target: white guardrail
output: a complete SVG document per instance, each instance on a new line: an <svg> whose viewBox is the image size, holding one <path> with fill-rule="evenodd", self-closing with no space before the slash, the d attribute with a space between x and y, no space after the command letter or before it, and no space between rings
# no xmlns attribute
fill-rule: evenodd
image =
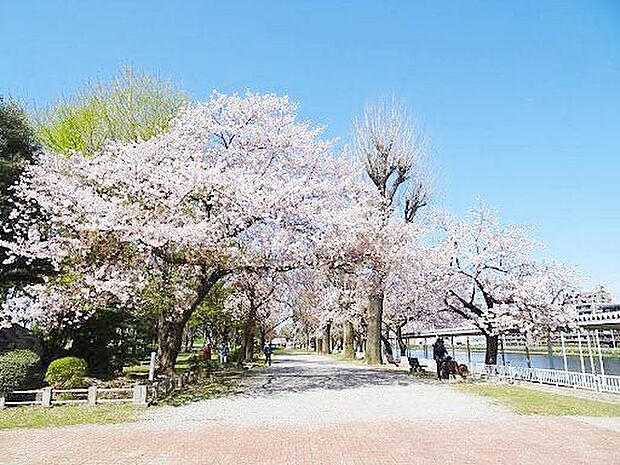
<svg viewBox="0 0 620 465"><path fill-rule="evenodd" d="M620 394L620 376L606 375L549 369L520 367L507 365L487 365L478 363L470 365L470 371L475 378L493 377L505 380L514 380L530 382L583 389L599 392L606 392Z"/></svg>

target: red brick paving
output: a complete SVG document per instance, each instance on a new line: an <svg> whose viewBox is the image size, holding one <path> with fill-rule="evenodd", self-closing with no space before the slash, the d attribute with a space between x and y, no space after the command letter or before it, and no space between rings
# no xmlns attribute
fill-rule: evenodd
<svg viewBox="0 0 620 465"><path fill-rule="evenodd" d="M348 465L453 464L572 464L620 464L620 433L565 418L515 417L511 419L495 420L384 422L347 423L321 427L260 426L244 427L216 424L203 425L193 430L159 429L147 424L106 425L36 430L14 430L0 433L0 463L4 465L75 465L79 464L142 465L147 464L162 465L173 464L202 465L269 465L298 464L327 465L344 464Z"/></svg>

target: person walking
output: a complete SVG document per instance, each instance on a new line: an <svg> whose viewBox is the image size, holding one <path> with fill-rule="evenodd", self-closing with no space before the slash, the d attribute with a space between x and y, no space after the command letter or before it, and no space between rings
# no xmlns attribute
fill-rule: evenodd
<svg viewBox="0 0 620 465"><path fill-rule="evenodd" d="M211 359L211 353L212 353L210 344L208 344L203 348L202 353L203 359L206 361L210 361Z"/></svg>
<svg viewBox="0 0 620 465"><path fill-rule="evenodd" d="M437 375L438 379L441 379L441 371L442 365L446 358L448 354L447 350L445 347L443 338L439 337L433 345L433 359L435 360L437 367Z"/></svg>
<svg viewBox="0 0 620 465"><path fill-rule="evenodd" d="M272 352L273 352L270 341L269 343L268 341L263 348L263 352L265 357L265 365L267 365L271 366L272 360Z"/></svg>
<svg viewBox="0 0 620 465"><path fill-rule="evenodd" d="M227 344L225 343L224 342L221 346L220 351L220 363L223 365L227 363L228 361L229 349Z"/></svg>

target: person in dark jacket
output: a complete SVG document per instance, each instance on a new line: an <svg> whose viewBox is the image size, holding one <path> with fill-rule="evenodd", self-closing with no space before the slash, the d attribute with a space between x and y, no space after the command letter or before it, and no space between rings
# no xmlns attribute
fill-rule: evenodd
<svg viewBox="0 0 620 465"><path fill-rule="evenodd" d="M433 358L436 362L437 368L437 373L438 379L441 379L441 370L442 364L445 360L448 354L448 353L444 345L444 340L440 337L433 345Z"/></svg>
<svg viewBox="0 0 620 465"><path fill-rule="evenodd" d="M273 352L272 348L271 343L266 343L263 349L263 352L265 356L265 365L267 365L271 366L272 360L272 352Z"/></svg>

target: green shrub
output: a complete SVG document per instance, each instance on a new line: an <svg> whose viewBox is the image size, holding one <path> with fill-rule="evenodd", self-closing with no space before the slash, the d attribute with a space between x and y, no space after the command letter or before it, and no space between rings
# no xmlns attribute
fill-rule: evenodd
<svg viewBox="0 0 620 465"><path fill-rule="evenodd" d="M8 352L4 354L0 355L0 393L4 393L10 391L20 389L35 388L39 387L41 380L41 359L35 352L25 349L21 349Z"/></svg>
<svg viewBox="0 0 620 465"><path fill-rule="evenodd" d="M203 370L210 371L214 369L218 364L210 360L205 360L201 355L193 354L188 357L187 362L188 366L191 371L198 371Z"/></svg>
<svg viewBox="0 0 620 465"><path fill-rule="evenodd" d="M54 360L49 366L44 379L53 387L59 389L71 389L85 386L85 377L87 369L87 363L82 359L75 357L65 357Z"/></svg>
<svg viewBox="0 0 620 465"><path fill-rule="evenodd" d="M229 362L235 363L239 363L240 361L243 357L243 347L241 346L235 346L230 352L228 358Z"/></svg>

